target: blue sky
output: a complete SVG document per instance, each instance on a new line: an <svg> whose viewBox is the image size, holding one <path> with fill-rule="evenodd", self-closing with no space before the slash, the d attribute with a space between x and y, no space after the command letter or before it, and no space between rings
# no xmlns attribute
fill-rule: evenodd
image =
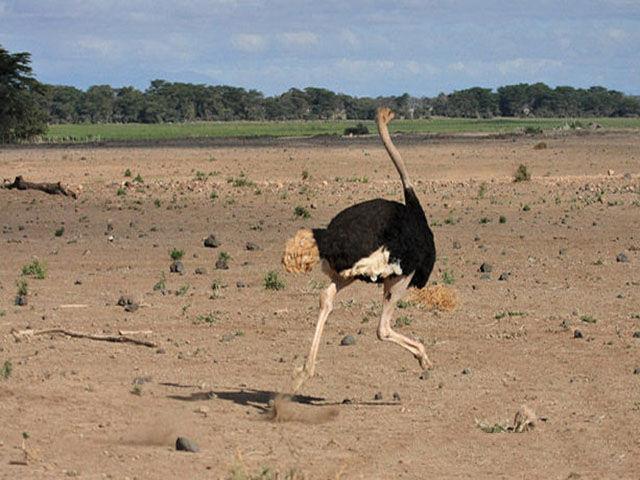
<svg viewBox="0 0 640 480"><path fill-rule="evenodd" d="M598 84L632 94L640 94L640 0L539 0L535 1L475 0L312 0L0 0L0 45L12 52L31 51L35 76L42 82L86 87L97 84L146 88L152 79L198 83L231 85L257 89L268 95L278 94L292 87L318 86L358 96L398 95L404 92L423 97L473 86L495 87L511 83L544 81L549 84L585 87Z"/></svg>

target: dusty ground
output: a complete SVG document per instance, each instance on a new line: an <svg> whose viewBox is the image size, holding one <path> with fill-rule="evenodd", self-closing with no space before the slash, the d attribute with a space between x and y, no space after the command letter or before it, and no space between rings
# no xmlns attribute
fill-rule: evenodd
<svg viewBox="0 0 640 480"><path fill-rule="evenodd" d="M322 226L343 207L373 197L402 198L395 171L378 142L334 142L324 147L287 141L262 146L0 149L0 178L21 174L33 181L61 181L84 187L78 200L32 192L0 190L0 367L9 360L13 371L0 381L0 478L277 478L480 478L637 478L640 464L640 363L640 288L640 137L634 133L547 138L548 149L534 150L535 138L398 142L437 237L438 259L431 281L452 277L461 302L454 313L434 313L410 306L396 312L405 317L399 330L423 339L436 366L429 379L421 380L417 362L399 347L375 339L382 290L361 283L340 293L319 353L318 375L303 388L313 404L293 403L304 419L338 410L324 422L268 422L263 413L273 392L287 391L294 367L302 364L313 334L322 275L319 271L298 277L284 273L279 262L283 242L301 226ZM159 343L159 349L47 335L17 343L10 331L55 327L94 333L115 333L119 330L153 330L141 337ZM507 424L523 403L543 418L532 432L485 433L476 422ZM13 306L21 268L35 257L47 265L46 279L28 279L28 306ZM169 273L169 249L184 249L185 275ZM178 452L172 447L177 435L187 436L201 447L198 454ZM272 269L287 283L284 291L265 290L262 279ZM116 195L127 168L145 181ZM116 304L121 294L131 294L142 306L130 314ZM530 182L512 183L513 172L523 162L534 176ZM213 268L221 250L231 255L228 271ZM217 249L204 248L203 239L213 232L222 243ZM295 206L308 208L311 219L294 218ZM234 186L242 171L256 186ZM487 280L478 270L484 261L494 266ZM357 337L354 346L338 345L346 333ZM152 288L165 275L166 294ZM225 285L214 299L212 283ZM246 242L255 242L261 250L247 251ZM629 262L616 262L618 253L625 253ZM24 466L23 431L28 458Z"/></svg>

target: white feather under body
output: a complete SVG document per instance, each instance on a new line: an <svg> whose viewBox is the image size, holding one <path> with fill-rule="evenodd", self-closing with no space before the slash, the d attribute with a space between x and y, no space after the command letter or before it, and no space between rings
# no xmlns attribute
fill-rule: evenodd
<svg viewBox="0 0 640 480"><path fill-rule="evenodd" d="M350 278L360 276L370 277L373 282L380 278L385 278L394 275L402 275L402 270L398 261L394 262L389 262L390 252L383 246L378 249L368 256L357 261L351 268L340 271L339 274L344 278Z"/></svg>

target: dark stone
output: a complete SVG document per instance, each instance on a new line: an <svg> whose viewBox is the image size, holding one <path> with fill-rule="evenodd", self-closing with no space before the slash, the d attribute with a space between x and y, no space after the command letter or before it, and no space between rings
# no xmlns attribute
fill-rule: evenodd
<svg viewBox="0 0 640 480"><path fill-rule="evenodd" d="M210 234L204 241L204 246L210 248L216 248L220 246L221 244L213 234Z"/></svg>
<svg viewBox="0 0 640 480"><path fill-rule="evenodd" d="M616 257L616 261L620 263L625 263L629 262L628 258L625 253L619 253Z"/></svg>
<svg viewBox="0 0 640 480"><path fill-rule="evenodd" d="M28 303L27 296L23 295L17 295L15 299L15 305L18 306L26 306Z"/></svg>
<svg viewBox="0 0 640 480"><path fill-rule="evenodd" d="M383 399L383 396L381 392L377 392L374 396L374 400L379 401Z"/></svg>
<svg viewBox="0 0 640 480"><path fill-rule="evenodd" d="M236 282L236 287L239 288L246 288L246 283L240 280Z"/></svg>
<svg viewBox="0 0 640 480"><path fill-rule="evenodd" d="M176 450L196 453L199 452L199 447L192 441L185 437L178 437L176 441Z"/></svg>
<svg viewBox="0 0 640 480"><path fill-rule="evenodd" d="M570 319L564 319L561 323L560 325L562 329L566 331L570 329L572 323Z"/></svg>
<svg viewBox="0 0 640 480"><path fill-rule="evenodd" d="M638 368L635 368L633 373L636 375L640 375L640 367L636 367Z"/></svg>
<svg viewBox="0 0 640 480"><path fill-rule="evenodd" d="M207 272L206 268L202 267L197 267L195 270L195 274L198 275L205 275Z"/></svg>
<svg viewBox="0 0 640 480"><path fill-rule="evenodd" d="M484 273L488 273L492 272L492 265L488 263L485 262L481 264L479 268L479 271Z"/></svg>
<svg viewBox="0 0 640 480"><path fill-rule="evenodd" d="M245 248L249 251L256 251L260 250L260 247L256 244L252 242L247 242Z"/></svg>
<svg viewBox="0 0 640 480"><path fill-rule="evenodd" d="M171 273L175 273L184 274L184 266L182 262L180 261L175 261L171 263L170 267L170 271Z"/></svg>
<svg viewBox="0 0 640 480"><path fill-rule="evenodd" d="M342 404L352 404L352 400L348 398L344 398L346 399L343 399Z"/></svg>
<svg viewBox="0 0 640 480"><path fill-rule="evenodd" d="M355 344L356 342L356 340L354 336L350 335L346 335L341 339L340 344L342 346L350 346Z"/></svg>
<svg viewBox="0 0 640 480"><path fill-rule="evenodd" d="M453 249L461 249L461 245L460 242L456 241L454 241L453 244Z"/></svg>
<svg viewBox="0 0 640 480"><path fill-rule="evenodd" d="M427 370L423 370L420 375L419 378L422 380L428 380L430 377L431 376L429 371Z"/></svg>
<svg viewBox="0 0 640 480"><path fill-rule="evenodd" d="M394 401L398 401L397 402L401 401L401 398L398 392L394 392L392 397Z"/></svg>
<svg viewBox="0 0 640 480"><path fill-rule="evenodd" d="M227 260L221 258L216 261L215 266L216 269L220 269L225 270L229 269L229 267L227 261Z"/></svg>
<svg viewBox="0 0 640 480"><path fill-rule="evenodd" d="M574 338L579 339L583 338L583 335L581 331L576 329L574 332Z"/></svg>
<svg viewBox="0 0 640 480"><path fill-rule="evenodd" d="M637 331L633 333L633 338L640 338L640 331Z"/></svg>
<svg viewBox="0 0 640 480"><path fill-rule="evenodd" d="M125 295L121 295L117 301L117 305L120 306L126 307L127 305L131 305L135 304L135 302L131 296Z"/></svg>
<svg viewBox="0 0 640 480"><path fill-rule="evenodd" d="M465 375L469 375L471 374L471 370L469 368L465 368L462 370L462 374Z"/></svg>
<svg viewBox="0 0 640 480"><path fill-rule="evenodd" d="M82 281L80 279L76 279L74 283L74 285L82 285Z"/></svg>
<svg viewBox="0 0 640 480"><path fill-rule="evenodd" d="M508 281L510 274L510 272L502 272L498 279L500 281Z"/></svg>
<svg viewBox="0 0 640 480"><path fill-rule="evenodd" d="M138 304L134 302L135 303L128 304L124 306L124 310L127 312L134 312L138 310L139 306Z"/></svg>

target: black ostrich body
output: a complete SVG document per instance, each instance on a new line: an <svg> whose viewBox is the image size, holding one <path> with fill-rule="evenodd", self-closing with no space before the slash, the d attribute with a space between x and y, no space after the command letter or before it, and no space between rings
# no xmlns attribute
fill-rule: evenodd
<svg viewBox="0 0 640 480"><path fill-rule="evenodd" d="M406 204L384 199L374 199L348 207L333 218L326 229L314 229L313 232L319 251L320 256L336 273L347 272L358 262L368 257L381 248L389 252L388 264L398 266L394 273L390 267L388 274L372 275L364 273L352 276L356 279L368 282L382 283L389 276L414 274L409 285L419 288L425 287L435 262L435 248L433 236L422 208L412 188L408 188L404 191Z"/></svg>

